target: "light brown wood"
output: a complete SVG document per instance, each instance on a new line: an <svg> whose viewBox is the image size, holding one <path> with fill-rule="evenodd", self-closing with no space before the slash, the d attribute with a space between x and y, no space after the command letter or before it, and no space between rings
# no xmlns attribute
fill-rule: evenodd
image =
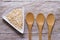
<svg viewBox="0 0 60 40"><path fill-rule="evenodd" d="M32 28L32 26L34 21L34 17L32 13L30 11L26 16L26 22L28 26L29 38L29 40L31 40L32 32L31 34Z"/></svg>
<svg viewBox="0 0 60 40"><path fill-rule="evenodd" d="M51 13L49 14L48 14L47 18L48 30L48 40L51 40L51 35L54 23L55 22L55 18L53 14Z"/></svg>
<svg viewBox="0 0 60 40"><path fill-rule="evenodd" d="M39 40L42 40L42 33L44 21L44 15L41 13L39 13L36 18L36 21L38 26L39 36Z"/></svg>

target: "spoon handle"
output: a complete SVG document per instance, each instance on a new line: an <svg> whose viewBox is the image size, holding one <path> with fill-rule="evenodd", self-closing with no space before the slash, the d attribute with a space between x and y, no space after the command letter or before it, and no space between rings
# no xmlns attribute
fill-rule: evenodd
<svg viewBox="0 0 60 40"><path fill-rule="evenodd" d="M52 34L48 33L48 40L51 40L51 35Z"/></svg>
<svg viewBox="0 0 60 40"><path fill-rule="evenodd" d="M31 38L32 34L30 30L29 32L29 40L33 40Z"/></svg>
<svg viewBox="0 0 60 40"><path fill-rule="evenodd" d="M51 40L51 36L52 30L52 26L49 26L48 29L48 40Z"/></svg>
<svg viewBox="0 0 60 40"><path fill-rule="evenodd" d="M39 33L39 40L42 40L42 31L43 27L41 26L38 27Z"/></svg>
<svg viewBox="0 0 60 40"><path fill-rule="evenodd" d="M42 33L39 32L39 40L42 40Z"/></svg>
<svg viewBox="0 0 60 40"><path fill-rule="evenodd" d="M32 37L32 32L31 34L32 29L30 25L28 29L29 35L28 33L29 39L29 40L33 40L31 39Z"/></svg>

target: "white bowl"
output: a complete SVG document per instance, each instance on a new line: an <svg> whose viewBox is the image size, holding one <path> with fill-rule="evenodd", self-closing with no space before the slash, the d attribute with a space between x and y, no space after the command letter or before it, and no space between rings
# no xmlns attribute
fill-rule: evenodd
<svg viewBox="0 0 60 40"><path fill-rule="evenodd" d="M2 16L2 18L6 21L14 28L18 31L23 34L24 32L24 8L22 7L12 7L14 8L10 8L6 10ZM23 20L23 24L22 29L19 29L16 27L11 23L10 22L6 17L7 14L13 9L15 8L19 8L22 9Z"/></svg>

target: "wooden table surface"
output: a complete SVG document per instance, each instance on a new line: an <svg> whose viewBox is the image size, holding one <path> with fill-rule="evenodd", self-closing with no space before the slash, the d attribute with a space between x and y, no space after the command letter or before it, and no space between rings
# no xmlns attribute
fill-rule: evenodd
<svg viewBox="0 0 60 40"><path fill-rule="evenodd" d="M41 12L44 14L45 18L46 18L48 14L52 12L55 16L56 19L55 24L53 29L52 36L51 40L60 40L60 2L48 2L44 1L46 2L0 2L0 40L28 40L28 31L27 26L25 21L24 26L25 27L24 30L24 34L23 35L17 31L8 24L2 19L2 16L7 9L8 12L8 9L17 5L21 5L20 6L25 8L24 13L24 18L26 16L27 12L32 12L34 15L36 19L37 14ZM32 40L38 40L39 39L38 34L38 29L36 23L36 21L34 21L34 24L32 30ZM47 34L48 35L47 33L48 31L47 27L48 27L46 23L46 20L45 22L42 34L43 34L42 38L43 40L47 40L48 38Z"/></svg>

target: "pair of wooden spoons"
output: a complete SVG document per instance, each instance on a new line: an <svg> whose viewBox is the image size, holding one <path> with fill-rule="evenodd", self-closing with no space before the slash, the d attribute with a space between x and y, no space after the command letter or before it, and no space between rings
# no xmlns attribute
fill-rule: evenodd
<svg viewBox="0 0 60 40"><path fill-rule="evenodd" d="M46 20L48 25L48 40L51 40L51 35L53 27L55 20L55 18L53 14L51 13L47 16ZM44 21L44 17L45 18L43 14L41 12L39 15L38 13L36 20L38 25L39 35L39 40L42 40L42 33Z"/></svg>
<svg viewBox="0 0 60 40"><path fill-rule="evenodd" d="M45 18L43 14L41 13L37 15L36 20L38 26L39 34L39 40L42 40L42 33L44 21ZM34 20L34 16L30 11L26 16L26 21L28 25L29 38L29 40L31 40L32 32L31 34L32 28L32 27ZM54 15L53 14L49 14L47 17L48 30L48 40L51 40L51 34L53 26L55 19Z"/></svg>

